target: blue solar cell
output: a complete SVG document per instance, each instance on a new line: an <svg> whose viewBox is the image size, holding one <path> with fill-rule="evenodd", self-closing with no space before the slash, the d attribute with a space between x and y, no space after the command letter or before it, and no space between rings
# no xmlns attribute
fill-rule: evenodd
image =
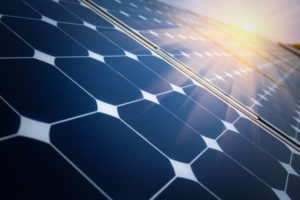
<svg viewBox="0 0 300 200"><path fill-rule="evenodd" d="M7 15L24 17L40 19L41 17L41 15L32 9L32 8L22 1L18 0L12 0L8 1L4 0L0 0L0 13L3 15Z"/></svg>
<svg viewBox="0 0 300 200"><path fill-rule="evenodd" d="M158 74L162 77L163 77L171 83L178 86L185 86L190 85L193 83L192 82L189 78L178 71L173 67L161 59L158 58L154 56L139 56L139 60L149 68Z"/></svg>
<svg viewBox="0 0 300 200"><path fill-rule="evenodd" d="M86 7L79 5L74 4L72 3L64 2L60 2L60 4L72 12L73 12L73 14L77 16L82 20L96 26L104 27L108 27L112 28L114 26L108 22Z"/></svg>
<svg viewBox="0 0 300 200"><path fill-rule="evenodd" d="M1 121L0 132L0 137L6 136L8 135L15 134L19 128L20 120L19 116L7 105L4 101L0 99L0 117Z"/></svg>
<svg viewBox="0 0 300 200"><path fill-rule="evenodd" d="M136 130L167 155L171 158L183 162L189 162L199 154L206 146L201 136L171 114L166 110L157 104L144 100L138 102L126 105L119 108L119 112L122 119L125 121Z"/></svg>
<svg viewBox="0 0 300 200"><path fill-rule="evenodd" d="M174 174L170 162L161 154L152 147L145 141L128 127L119 120L103 114L96 114L56 125L51 128L51 142L75 164L101 188L110 196L117 199L142 199L149 198L165 184L171 179Z"/></svg>
<svg viewBox="0 0 300 200"><path fill-rule="evenodd" d="M243 118L239 120L238 120L236 124L235 125L238 131L243 135L253 142L259 147L263 149L270 154L280 161L282 162L289 163L291 153L287 146L281 142L276 139L268 133L248 120Z"/></svg>
<svg viewBox="0 0 300 200"><path fill-rule="evenodd" d="M61 22L76 23L80 24L84 23L82 21L67 10L57 3L51 0L42 0L44 1L36 0L25 0L28 4L38 12L44 16L56 21Z"/></svg>
<svg viewBox="0 0 300 200"><path fill-rule="evenodd" d="M191 181L190 181L186 179L178 178L168 186L156 199L160 200L177 199L182 199L197 200L201 199L210 200L218 199L215 197L205 189L198 183Z"/></svg>
<svg viewBox="0 0 300 200"><path fill-rule="evenodd" d="M100 100L108 103L117 105L123 103L128 102L142 98L142 93L132 84L125 79L104 63L95 60L90 58L60 58L55 60L55 64L63 71L84 88L96 98Z"/></svg>
<svg viewBox="0 0 300 200"><path fill-rule="evenodd" d="M124 51L115 44L110 41L102 35L97 32L97 31L87 27L79 25L67 24L59 24L59 27L63 29L62 30L66 32L77 41L79 42L88 49L92 51L101 55L120 55L124 54Z"/></svg>
<svg viewBox="0 0 300 200"><path fill-rule="evenodd" d="M289 124L280 116L274 115L274 112L272 112L272 110L263 111L259 110L260 108L256 109L260 111L256 112L258 113L265 119L269 122L273 124L276 124L276 127L281 128L279 129L285 132L288 136L295 137L296 133L294 129L292 128L291 124ZM293 116L290 116L287 118L291 118ZM275 111L277 109L273 110ZM277 107L276 105L275 107Z"/></svg>
<svg viewBox="0 0 300 200"><path fill-rule="evenodd" d="M67 2L75 4L80 4L79 0L60 0L60 2Z"/></svg>
<svg viewBox="0 0 300 200"><path fill-rule="evenodd" d="M215 138L220 135L225 128L221 120L192 100L181 94L177 92L170 92L172 93L167 93L160 95L157 97L160 103L164 106L175 115L179 117L183 121L190 126L200 134L210 138Z"/></svg>
<svg viewBox="0 0 300 200"><path fill-rule="evenodd" d="M250 142L237 133L231 131L227 131L226 133L221 136L218 140L218 142L224 152L225 152L235 160L241 164L257 176L262 180L272 187L280 190L284 190L286 181L287 173L280 163L276 160L275 160L264 152L264 151L260 149L254 144ZM273 175L276 174L276 176Z"/></svg>
<svg viewBox="0 0 300 200"><path fill-rule="evenodd" d="M215 150L208 149L204 154L195 161L192 165L193 170L198 180L214 193L220 198L225 200L228 199L242 199L246 200L261 199L278 199L271 189L253 176L247 171L239 165L222 153Z"/></svg>
<svg viewBox="0 0 300 200"><path fill-rule="evenodd" d="M293 154L292 163L291 161L291 166L295 169L298 174L300 174L300 155L296 154Z"/></svg>
<svg viewBox="0 0 300 200"><path fill-rule="evenodd" d="M2 17L2 21L11 28L19 35L31 45L35 48L39 50L54 56L66 56L79 55L81 56L88 55L86 50L80 46L80 45L54 26L47 23L41 21L17 18ZM40 30L38 31L31 31L33 30Z"/></svg>
<svg viewBox="0 0 300 200"><path fill-rule="evenodd" d="M300 186L300 180L299 176L291 175L289 175L289 177L287 189L287 193L291 199L300 199L300 194L299 190Z"/></svg>
<svg viewBox="0 0 300 200"><path fill-rule="evenodd" d="M164 92L170 90L172 90L171 86L164 80L152 72L139 62L133 59L126 57L105 57L105 62L112 67L126 78L136 85L138 87L143 90L153 94L156 94Z"/></svg>
<svg viewBox="0 0 300 200"><path fill-rule="evenodd" d="M133 40L132 38L125 34L115 29L99 28L96 29L108 38L113 41L118 41L118 46L119 46L123 49L132 53L136 55L151 55L151 52L141 45Z"/></svg>
<svg viewBox="0 0 300 200"><path fill-rule="evenodd" d="M235 110L227 104L222 101L206 90L204 88L196 86L191 86L184 89L185 93L191 98L199 104L203 106L213 113L221 119L230 122L234 122L232 121L236 120L239 115L236 110Z"/></svg>
<svg viewBox="0 0 300 200"><path fill-rule="evenodd" d="M0 146L1 166L1 170L6 173L1 174L0 188L1 187L0 199L86 199L107 199L95 188L78 172L52 148L44 143L39 142L24 138L15 138L7 141L2 141Z"/></svg>
<svg viewBox="0 0 300 200"><path fill-rule="evenodd" d="M14 34L6 27L2 24L0 24L0 44L1 42L0 51L0 56L3 57L18 57L22 56L24 57L29 56L29 57L33 56L33 49L29 46L23 41ZM17 47L18 51L15 50Z"/></svg>
<svg viewBox="0 0 300 200"><path fill-rule="evenodd" d="M295 122L293 116L294 111L296 106L297 106L296 98L291 94L285 90L281 88L278 88L273 94L272 92L272 96L267 98L270 101L261 101L261 106L262 104L263 108L259 107L256 107L257 113L258 113L264 118L273 124L274 124L288 135L294 137L295 137L296 133L296 132L292 127L291 125L295 124ZM284 97L284 101L282 100ZM275 115L274 117L274 113L276 113ZM272 103L269 102L271 101Z"/></svg>
<svg viewBox="0 0 300 200"><path fill-rule="evenodd" d="M20 59L12 60L0 60L1 67L0 70L0 92L3 98L9 102L12 106L22 114L30 118L46 122L51 122L97 110L96 109L96 103L94 99L89 96L81 89L70 80L51 65L34 59Z"/></svg>

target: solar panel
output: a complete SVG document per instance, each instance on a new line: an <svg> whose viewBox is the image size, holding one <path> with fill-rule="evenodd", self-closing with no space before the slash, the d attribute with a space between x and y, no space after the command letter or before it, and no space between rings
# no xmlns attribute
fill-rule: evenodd
<svg viewBox="0 0 300 200"><path fill-rule="evenodd" d="M231 96L264 119L283 132L292 139L299 144L298 138L297 117L297 113L295 113L299 104L299 74L298 63L292 63L270 51L276 48L273 46L267 51L253 42L250 42L245 38L238 36L237 31L229 26L225 27L213 20L205 19L180 9L155 1L150 1L152 7L147 9L137 9L129 3L117 2L93 1L103 7L111 14L154 43L197 73L213 83L226 94ZM271 103L279 99L285 98L284 102L289 102L289 104ZM143 3L139 2L133 5L145 8ZM294 55L288 54L291 59L298 60ZM264 46L271 46L268 41L263 40L264 43L269 43ZM157 17L162 20L157 21ZM245 79L252 80L246 82ZM174 22L177 18L178 22ZM233 57L227 54L234 55Z"/></svg>
<svg viewBox="0 0 300 200"><path fill-rule="evenodd" d="M288 76L285 84L290 83L297 88L288 85L289 90L267 77L255 68L251 68L216 43L204 38L187 25L170 16L147 1L84 1L68 0L54 1L22 0L5 1L1 0L0 13L0 49L0 103L1 115L0 138L1 169L4 173L0 180L1 190L0 199L202 199L298 199L300 195L298 190L300 182L300 155L296 148L267 124L261 123L255 116L262 116L286 133L299 139L299 134L283 128L292 125L297 133L299 115L289 113L299 111L299 99L290 90L298 91L297 84ZM297 65L300 59L265 40L268 48L277 50L271 56L285 59L285 65ZM156 2L169 11L193 17L186 11ZM248 82L249 76L253 76L254 89ZM267 97L258 95L265 91L273 94ZM298 122L292 124L292 117ZM296 70L292 74L298 75Z"/></svg>

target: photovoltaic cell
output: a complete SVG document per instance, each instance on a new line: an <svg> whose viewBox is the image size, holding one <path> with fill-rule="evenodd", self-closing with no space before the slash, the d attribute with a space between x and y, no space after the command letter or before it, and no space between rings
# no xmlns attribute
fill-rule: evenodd
<svg viewBox="0 0 300 200"><path fill-rule="evenodd" d="M84 26L67 24L59 24L59 27L77 41L81 43L83 46L92 51L101 55L122 55L124 52L119 48L111 42L105 38L96 31Z"/></svg>
<svg viewBox="0 0 300 200"><path fill-rule="evenodd" d="M128 127L119 120L103 114L96 114L53 126L51 133L51 140L55 146L59 149L90 177L98 185L113 198L120 199L126 198L143 199L151 197L151 195L162 187L173 175L170 164L167 159L148 144Z"/></svg>
<svg viewBox="0 0 300 200"><path fill-rule="evenodd" d="M7 17L3 16L1 19L2 22L12 29L21 37L34 48L38 50L53 56L72 56L70 55L79 56L88 55L86 50L75 41L51 24L43 21L37 20L17 18ZM30 30L40 30L37 32L33 32Z"/></svg>
<svg viewBox="0 0 300 200"><path fill-rule="evenodd" d="M144 66L139 62L131 58L127 57L107 57L106 59L105 57L105 62L112 67L126 78L131 81L141 89L147 92L154 94L165 92L172 89L170 85L164 80L160 77L155 74Z"/></svg>
<svg viewBox="0 0 300 200"><path fill-rule="evenodd" d="M242 168L225 155L215 150L207 150L194 164L193 162L192 168L194 169L196 177L205 185L209 188L212 188L215 192L217 196L223 199L256 199L262 198L269 199L277 199L277 198L273 191L255 178L246 170ZM234 188L234 192L229 192ZM222 168L218 167L222 165ZM230 181L228 180L230 176Z"/></svg>
<svg viewBox="0 0 300 200"><path fill-rule="evenodd" d="M25 0L32 8L36 10L44 16L45 16L53 20L60 22L77 23L82 24L82 21L72 14L72 13L65 9L59 4L53 1L48 1L30 0Z"/></svg>
<svg viewBox="0 0 300 200"><path fill-rule="evenodd" d="M95 60L90 58L60 58L55 61L57 66L74 80L81 85L90 93L97 99L101 99L108 103L116 105L124 103L143 98L141 93L139 89L129 82L119 74L114 71L114 70L104 63Z"/></svg>
<svg viewBox="0 0 300 200"><path fill-rule="evenodd" d="M24 116L46 122L52 122L75 116L96 110L96 103L93 98L92 98L65 76L49 64L35 59L1 59L0 80L1 96L7 101Z"/></svg>
<svg viewBox="0 0 300 200"><path fill-rule="evenodd" d="M1 199L39 199L43 198L56 199L176 199L180 198L197 199L286 199L299 199L299 153L260 127L239 111L223 101L174 67L151 50L145 47L78 1L14 1L3 4L0 9L0 39L14 46L1 46L0 56L0 114L2 122L0 128L1 170L5 172L0 181L1 189ZM278 108L285 120L298 119L296 115L290 116L288 111L299 105L297 97L291 97L292 107L280 100L281 95L290 95L289 92L263 77L261 73L247 67L211 42L204 39L185 26L145 1L108 1L94 1L130 26L135 26L142 35L147 32L155 37L158 31L167 46L166 50L179 60L184 58L204 66L199 73L243 103L259 113L258 104L253 105L249 102L255 100L270 110ZM253 75L259 93L246 92L252 87L247 82L249 78L243 70ZM234 78L220 76L222 68L226 72L230 69L236 70ZM270 95L265 99L259 96L265 89L264 84L268 85ZM283 58L292 56L269 44ZM271 123L277 124L283 118L269 115ZM190 49L201 60L196 60L189 53ZM201 46L193 45L195 41L202 41ZM173 42L175 32L180 40ZM231 87L237 80L239 87ZM192 16L178 9L183 15ZM298 122L294 129L300 128ZM216 69L213 63L219 63ZM234 72L228 72L232 77Z"/></svg>
<svg viewBox="0 0 300 200"><path fill-rule="evenodd" d="M96 190L89 182L47 144L24 138L15 138L6 141L2 141L0 146L1 158L2 162L1 166L1 170L5 171L5 175L1 177L0 185L1 187L0 199L62 199L66 198L77 199L89 198L90 199L107 199Z"/></svg>
<svg viewBox="0 0 300 200"><path fill-rule="evenodd" d="M12 32L6 27L2 24L0 24L0 43L2 44L0 48L0 51L1 57L23 57L21 56L28 57L26 56L30 57L33 56L34 51L33 50L31 47L19 38ZM15 48L19 49L17 50L19 51L15 51Z"/></svg>

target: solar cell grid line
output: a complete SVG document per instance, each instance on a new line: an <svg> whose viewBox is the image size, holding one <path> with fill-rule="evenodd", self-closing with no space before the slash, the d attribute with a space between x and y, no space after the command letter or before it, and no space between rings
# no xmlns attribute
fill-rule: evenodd
<svg viewBox="0 0 300 200"><path fill-rule="evenodd" d="M295 131L293 130L295 129L291 129L293 128L289 126L290 127L285 126L286 128L282 129L286 131L288 130L289 133L290 131L290 134L294 136L295 133L291 133ZM122 5L120 3L117 4ZM287 127L289 129L286 129ZM100 3L101 3L101 2L100 1ZM272 89L272 88L271 87L271 89ZM251 100L250 99L250 101L251 101ZM255 102L254 101L254 103L255 103ZM282 128L282 127L281 126L281 128Z"/></svg>
<svg viewBox="0 0 300 200"><path fill-rule="evenodd" d="M293 128L292 130L291 128L290 126L289 130L290 129L289 133L290 131L294 132ZM286 130L285 129L285 131L286 131ZM294 134L294 133L293 132L293 134Z"/></svg>
<svg viewBox="0 0 300 200"><path fill-rule="evenodd" d="M91 31L80 26L88 27L104 37L95 36L92 40L106 43L105 48L112 48L118 53L111 55L95 47L81 37L75 37L72 31L67 34L62 22L57 24L52 22L58 37L68 38L67 45L77 44L78 51L64 50L59 53L52 47L51 52L46 46L34 44L39 48L31 46L32 40L24 40L33 51L34 55L1 57L1 84L0 109L5 123L1 125L0 151L3 162L1 169L11 176L1 178L1 188L5 188L1 194L4 199L24 198L75 199L89 198L94 199L121 199L125 198L136 199L146 198L171 199L182 194L182 198L195 197L205 197L215 199L233 199L282 198L288 195L297 200L298 193L295 189L299 179L297 158L299 154L255 124L242 114L184 75L162 60L160 56L150 54L133 40L127 43L118 42L118 37L123 34L113 27L94 27L88 24L71 24L81 30L82 35L90 35ZM126 88L131 88L130 96L136 91L136 100L128 100L121 96L121 101L116 102L114 92L109 95L97 81L91 84L86 80L84 72L88 71L96 74L99 70L114 78L113 82L119 85L128 84ZM24 34L17 19L8 21L5 16L4 22L14 24L9 33L19 35L13 39L20 40ZM144 74L148 79L144 85L131 71L130 66ZM184 137L173 146L174 135L179 134L184 129ZM160 80L159 89L152 88L152 80ZM208 117L199 127L199 113ZM117 33L115 37L107 37L104 29ZM190 121L186 114L190 114L196 109L195 119ZM51 106L55 113L43 109L44 105ZM148 61L159 62L159 69ZM29 20L28 24L33 23L38 27L43 25ZM154 135L147 126L159 133L164 133ZM222 170L214 163L217 158ZM84 55L77 55L81 47ZM209 122L214 122L214 127L209 127ZM100 90L102 95L95 97ZM225 176L232 178L230 183ZM42 50L54 53L50 55ZM103 55L91 51L103 52ZM140 92L144 98L139 99ZM21 96L24 92L29 95ZM81 102L74 102L75 98ZM62 99L57 98L62 95Z"/></svg>

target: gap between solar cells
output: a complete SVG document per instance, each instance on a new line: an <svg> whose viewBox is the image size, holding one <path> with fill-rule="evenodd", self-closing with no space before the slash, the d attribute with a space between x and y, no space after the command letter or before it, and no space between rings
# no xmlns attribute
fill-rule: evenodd
<svg viewBox="0 0 300 200"><path fill-rule="evenodd" d="M91 0L80 0L83 4L87 6L96 13L111 23L115 26L123 31L135 40L147 48L153 51L157 54L164 60L172 66L186 75L198 83L206 89L225 102L229 104L236 109L251 119L255 123L266 130L272 135L292 148L300 153L300 144L299 144L291 139L284 133L272 125L252 111L247 108L240 103L236 100L232 98L228 95L209 82L204 78L200 76L190 68L174 58L144 37L138 34L124 23L119 20L115 17L110 14L104 9L100 7ZM277 83L279 81L273 80Z"/></svg>

